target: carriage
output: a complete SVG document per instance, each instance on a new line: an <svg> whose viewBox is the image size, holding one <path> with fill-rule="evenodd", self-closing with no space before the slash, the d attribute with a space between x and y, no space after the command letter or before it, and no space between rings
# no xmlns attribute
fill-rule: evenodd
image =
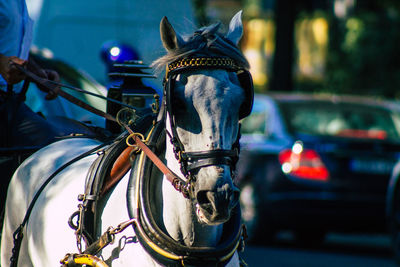
<svg viewBox="0 0 400 267"><path fill-rule="evenodd" d="M63 139L42 148L24 161L15 173L8 190L6 208L1 247L1 265L22 266L53 266L60 263L64 266L237 266L241 264L238 253L244 246L243 241L245 234L241 222L238 188L234 184L235 166L239 156L240 120L252 112L253 90L247 62L236 46L242 35L241 11L232 18L226 36L218 33L220 23L199 29L191 36L185 38L177 34L167 19L163 18L160 25L161 39L168 53L152 64L157 67L167 66L162 101L152 94L153 102L149 108L146 103L151 94L126 95L120 94L121 99L145 103L142 109L123 109L115 114L116 109L110 108L104 115L113 122L115 130L124 129L121 133L109 140L81 137ZM122 72L116 75L130 77ZM129 63L121 68L130 69Z"/></svg>

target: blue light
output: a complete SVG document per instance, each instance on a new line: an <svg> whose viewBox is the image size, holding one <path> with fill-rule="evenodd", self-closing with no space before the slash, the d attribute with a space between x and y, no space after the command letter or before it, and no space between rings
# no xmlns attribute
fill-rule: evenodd
<svg viewBox="0 0 400 267"><path fill-rule="evenodd" d="M112 40L104 43L101 48L100 55L104 63L105 63L109 72L113 65L113 64L118 63L122 63L128 60L138 60L139 58L137 53L135 50L131 45L120 42L118 41Z"/></svg>
<svg viewBox="0 0 400 267"><path fill-rule="evenodd" d="M110 52L111 56L116 57L120 54L121 51L119 47L112 47L110 50Z"/></svg>

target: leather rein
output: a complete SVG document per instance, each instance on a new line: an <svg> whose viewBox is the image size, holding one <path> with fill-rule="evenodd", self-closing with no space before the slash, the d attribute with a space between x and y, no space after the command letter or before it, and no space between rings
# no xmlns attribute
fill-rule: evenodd
<svg viewBox="0 0 400 267"><path fill-rule="evenodd" d="M138 134L132 131L130 127L122 121L115 117L91 106L77 98L68 93L64 91L61 87L65 87L85 93L89 93L94 96L99 97L111 101L129 108L134 109L134 107L113 99L105 97L77 88L53 81L42 78L27 70L19 65L15 64L16 67L27 76L29 80L33 81L35 83L47 88L49 90L53 90L51 85L60 87L58 88L57 93L64 98L74 104L104 118L118 123L124 127L130 134L127 140L128 146L134 146L130 144L128 139L133 139L135 145L136 145L149 157L165 176L167 180L171 183L176 190L180 192L187 198L189 194L186 182L177 175L164 164L151 150L144 142L143 138Z"/></svg>

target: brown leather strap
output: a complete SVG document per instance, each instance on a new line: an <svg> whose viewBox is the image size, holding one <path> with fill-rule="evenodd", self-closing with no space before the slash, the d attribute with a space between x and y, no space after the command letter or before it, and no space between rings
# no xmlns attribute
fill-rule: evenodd
<svg viewBox="0 0 400 267"><path fill-rule="evenodd" d="M93 113L103 117L109 120L117 122L117 121L114 117L109 114L102 111L91 106L77 98L67 93L61 89L58 92L59 95L64 98L71 102Z"/></svg>
<svg viewBox="0 0 400 267"><path fill-rule="evenodd" d="M168 181L172 183L176 182L176 179L183 181L182 179L171 170L161 161L157 155L155 155L153 151L144 143L141 140L137 135L133 135L132 137L134 141L137 145L146 155L158 168L166 177Z"/></svg>
<svg viewBox="0 0 400 267"><path fill-rule="evenodd" d="M144 143L143 143L138 135L133 134L133 131L125 124L123 125L132 135L129 137L132 138L135 143L156 166L165 176L167 180L171 183L176 190L182 193L184 197L189 198L189 193L187 187L187 183L183 180L165 165L155 153ZM130 146L123 151L114 164L112 169L110 173L110 178L106 178L106 185L104 185L101 191L100 195L104 194L124 176L131 166L130 161L130 156L131 152L135 149L135 146Z"/></svg>
<svg viewBox="0 0 400 267"><path fill-rule="evenodd" d="M100 194L100 198L101 197L106 193L116 184L120 181L124 175L128 172L131 167L131 153L134 149L134 147L127 147L121 154L114 163L111 169L109 176L105 178Z"/></svg>

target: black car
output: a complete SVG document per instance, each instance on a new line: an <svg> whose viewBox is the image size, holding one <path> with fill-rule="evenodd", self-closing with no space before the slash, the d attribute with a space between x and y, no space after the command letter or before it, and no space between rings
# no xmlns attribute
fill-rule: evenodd
<svg viewBox="0 0 400 267"><path fill-rule="evenodd" d="M237 180L241 190L242 215L251 241L268 241L280 230L292 230L297 240L310 243L323 241L326 233L331 231L374 232L382 232L386 230L385 213L385 203L387 187L392 169L400 157L400 122L397 105L391 102L362 97L330 95L277 93L265 95L256 95L252 115L242 121L241 156L237 168Z"/></svg>

